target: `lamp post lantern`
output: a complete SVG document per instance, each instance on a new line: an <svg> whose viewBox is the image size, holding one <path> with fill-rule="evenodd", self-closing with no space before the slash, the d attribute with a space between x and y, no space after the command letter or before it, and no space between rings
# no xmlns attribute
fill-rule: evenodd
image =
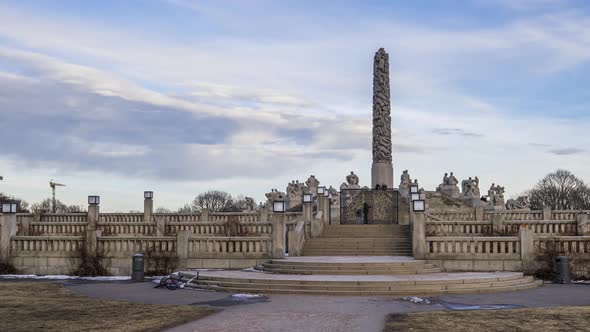
<svg viewBox="0 0 590 332"><path fill-rule="evenodd" d="M149 200L153 199L153 191L144 191L144 197L145 199L149 199Z"/></svg>
<svg viewBox="0 0 590 332"><path fill-rule="evenodd" d="M99 205L100 203L100 196L94 195L90 196L88 196L88 204L91 205Z"/></svg>
<svg viewBox="0 0 590 332"><path fill-rule="evenodd" d="M285 211L285 201L279 200L275 201L273 201L273 212L276 213L284 213Z"/></svg>

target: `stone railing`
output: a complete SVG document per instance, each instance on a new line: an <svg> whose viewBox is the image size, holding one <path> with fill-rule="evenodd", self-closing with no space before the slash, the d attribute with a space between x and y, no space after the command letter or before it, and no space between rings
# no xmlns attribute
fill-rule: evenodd
<svg viewBox="0 0 590 332"><path fill-rule="evenodd" d="M15 236L11 238L11 249L12 253L17 255L37 252L58 253L72 253L78 251L84 243L83 237L79 236Z"/></svg>
<svg viewBox="0 0 590 332"><path fill-rule="evenodd" d="M87 222L81 222L31 222L27 225L27 221L21 221L18 225L18 230L17 235L26 236L46 236L50 235L67 236L69 235L74 236L81 236L87 231Z"/></svg>
<svg viewBox="0 0 590 332"><path fill-rule="evenodd" d="M581 214L586 214L586 215L590 214L590 211L586 210L575 210L577 211L569 210L555 210L551 212L552 220L568 220L572 221L576 220L576 217Z"/></svg>
<svg viewBox="0 0 590 332"><path fill-rule="evenodd" d="M272 223L268 222L245 222L228 225L228 222L209 222L187 223L183 222L181 223L167 223L165 227L167 235L175 235L180 231L187 231L194 236L226 236L235 234L235 236L255 236L268 234L272 234Z"/></svg>
<svg viewBox="0 0 590 332"><path fill-rule="evenodd" d="M156 224L149 222L98 222L97 225L97 229L101 231L102 236L145 236L156 235Z"/></svg>
<svg viewBox="0 0 590 332"><path fill-rule="evenodd" d="M44 214L40 215L40 221L45 222L87 222L88 217L87 213L70 213L66 214ZM18 220L18 215L17 218Z"/></svg>
<svg viewBox="0 0 590 332"><path fill-rule="evenodd" d="M161 220L165 222L179 222L188 223L201 221L201 214L191 214L169 213L155 213L151 216L153 216L154 220Z"/></svg>
<svg viewBox="0 0 590 332"><path fill-rule="evenodd" d="M426 237L426 257L429 259L493 259L520 260L520 241L519 237Z"/></svg>
<svg viewBox="0 0 590 332"><path fill-rule="evenodd" d="M290 256L302 256L304 246L306 241L305 223L304 221L300 221L296 223L296 227L291 231L288 232L288 252Z"/></svg>
<svg viewBox="0 0 590 332"><path fill-rule="evenodd" d="M149 251L176 254L177 237L134 237L112 236L102 236L97 238L97 249L109 256L121 256L128 257L130 254Z"/></svg>
<svg viewBox="0 0 590 332"><path fill-rule="evenodd" d="M509 210L505 211L485 212L484 215L484 220L492 221L494 215L501 215L503 220L510 221L514 220L519 221L540 220L544 219L543 211L514 210Z"/></svg>
<svg viewBox="0 0 590 332"><path fill-rule="evenodd" d="M474 211L470 211L468 212L429 212L427 215L427 220L442 221L472 221L476 220L476 215Z"/></svg>
<svg viewBox="0 0 590 332"><path fill-rule="evenodd" d="M547 250L551 251L555 250L556 253L567 255L577 255L590 254L590 236L558 236L554 237L536 237L534 240L534 247L539 253Z"/></svg>
<svg viewBox="0 0 590 332"><path fill-rule="evenodd" d="M231 220L235 220L241 222L255 222L260 221L260 213L254 212L222 212L218 213L208 213L208 219L203 221L218 222L225 222Z"/></svg>
<svg viewBox="0 0 590 332"><path fill-rule="evenodd" d="M17 216L17 222L20 222L24 220L32 220L34 218L34 214L32 213L18 213Z"/></svg>
<svg viewBox="0 0 590 332"><path fill-rule="evenodd" d="M426 229L426 236L484 236L493 234L493 226L491 222L481 221L426 221L425 225Z"/></svg>
<svg viewBox="0 0 590 332"><path fill-rule="evenodd" d="M100 213L99 217L99 221L104 223L125 222L144 222L144 213Z"/></svg>
<svg viewBox="0 0 590 332"><path fill-rule="evenodd" d="M258 237L216 237L198 238L196 237L188 239L188 254L189 258L270 258L272 253L272 237L268 236L265 237L262 236Z"/></svg>
<svg viewBox="0 0 590 332"><path fill-rule="evenodd" d="M520 228L524 225L538 235L577 235L577 223L574 221L563 221L550 220L546 221L502 221L502 235L510 235L508 236L518 235Z"/></svg>

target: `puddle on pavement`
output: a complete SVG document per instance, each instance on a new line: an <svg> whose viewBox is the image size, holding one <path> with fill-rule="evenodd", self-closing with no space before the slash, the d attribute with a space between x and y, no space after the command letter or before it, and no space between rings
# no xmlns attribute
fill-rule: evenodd
<svg viewBox="0 0 590 332"><path fill-rule="evenodd" d="M218 307L224 307L238 305L243 305L259 303L270 302L269 298L267 296L250 294L233 294L221 299L209 301L191 303L191 305L206 305Z"/></svg>

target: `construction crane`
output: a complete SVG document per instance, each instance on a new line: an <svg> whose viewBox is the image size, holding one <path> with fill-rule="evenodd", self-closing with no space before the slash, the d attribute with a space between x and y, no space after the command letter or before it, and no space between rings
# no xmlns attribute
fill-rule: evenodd
<svg viewBox="0 0 590 332"><path fill-rule="evenodd" d="M50 186L52 189L52 212L55 213L56 213L56 207L57 209L56 202L56 187L59 186L65 186L65 184L64 184L53 182L52 178L50 181Z"/></svg>

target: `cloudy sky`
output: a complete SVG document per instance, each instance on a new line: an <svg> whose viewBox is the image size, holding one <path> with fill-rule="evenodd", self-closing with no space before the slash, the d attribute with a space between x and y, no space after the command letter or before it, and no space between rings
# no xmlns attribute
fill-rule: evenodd
<svg viewBox="0 0 590 332"><path fill-rule="evenodd" d="M103 210L120 211L142 208L142 190L155 190L156 205L176 209L200 192L214 188L261 199L271 187L283 190L288 181L315 174L322 184L338 186L352 169L359 175L362 184L370 184L371 145L372 57L380 46L390 53L395 180L405 168L427 189L433 190L446 171L454 171L459 179L479 175L483 192L493 181L505 186L510 197L530 187L547 172L563 167L590 182L588 127L590 123L590 5L585 1L550 0L396 1L202 1L192 0L91 1L0 1L0 175L4 175L0 190L36 202L50 195L49 179L68 184L57 193L63 201L84 205L87 194L101 194Z"/></svg>

